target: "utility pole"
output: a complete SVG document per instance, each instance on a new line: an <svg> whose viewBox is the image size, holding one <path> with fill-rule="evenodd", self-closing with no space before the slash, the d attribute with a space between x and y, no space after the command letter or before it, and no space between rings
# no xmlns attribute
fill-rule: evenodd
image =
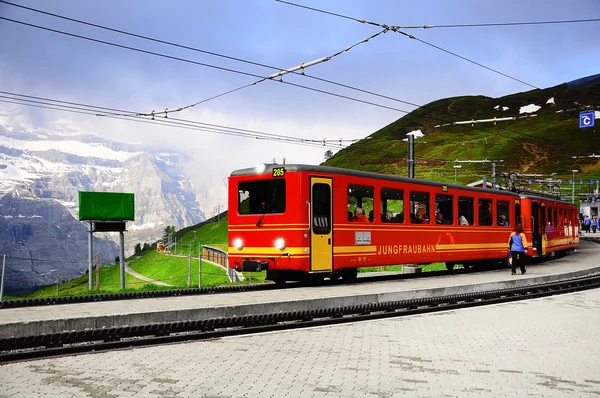
<svg viewBox="0 0 600 398"><path fill-rule="evenodd" d="M497 163L501 163L505 161L503 160L490 160L486 159L480 160L460 160L456 159L453 163L491 163L492 165L492 171L491 169L492 177L492 188L496 188L496 167ZM455 168L455 172L456 170L456 166L454 166Z"/></svg>
<svg viewBox="0 0 600 398"><path fill-rule="evenodd" d="M4 301L3 300L4 288L4 278L6 266L6 254L4 254L3 257L2 270L0 284L0 302Z"/></svg>
<svg viewBox="0 0 600 398"><path fill-rule="evenodd" d="M415 170L414 149L414 136L415 135L411 134L408 137L408 178L410 178L414 179L415 177Z"/></svg>
<svg viewBox="0 0 600 398"><path fill-rule="evenodd" d="M573 171L572 169L572 203L575 203L575 173L578 173L579 170L574 169Z"/></svg>
<svg viewBox="0 0 600 398"><path fill-rule="evenodd" d="M96 291L99 291L100 286L99 269L100 258L100 254L98 251L96 254L96 287Z"/></svg>
<svg viewBox="0 0 600 398"><path fill-rule="evenodd" d="M188 267L187 282L187 286L190 287L191 285L191 248L190 246L190 251L188 257Z"/></svg>
<svg viewBox="0 0 600 398"><path fill-rule="evenodd" d="M455 173L454 180L454 184L457 184L457 173L458 169L459 169L463 166L457 165L452 166L454 167Z"/></svg>
<svg viewBox="0 0 600 398"><path fill-rule="evenodd" d="M194 237L194 245L193 250L196 251L196 230L193 231Z"/></svg>
<svg viewBox="0 0 600 398"><path fill-rule="evenodd" d="M198 274L199 274L198 279L198 288L201 289L202 287L202 281L201 283L202 275L202 263L203 251L203 247L201 246L199 251L199 255L198 257L199 261L199 265Z"/></svg>

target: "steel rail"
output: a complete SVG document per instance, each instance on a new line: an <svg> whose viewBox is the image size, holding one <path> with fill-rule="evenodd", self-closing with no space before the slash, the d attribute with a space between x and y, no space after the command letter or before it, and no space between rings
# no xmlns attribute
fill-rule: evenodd
<svg viewBox="0 0 600 398"><path fill-rule="evenodd" d="M216 338L328 325L453 310L543 297L586 290L600 287L600 275L595 274L579 278L554 282L482 292L460 294L417 299L315 310L298 311L285 313L243 316L195 321L191 321L110 328L40 335L6 339L0 339L0 363L100 351Z"/></svg>

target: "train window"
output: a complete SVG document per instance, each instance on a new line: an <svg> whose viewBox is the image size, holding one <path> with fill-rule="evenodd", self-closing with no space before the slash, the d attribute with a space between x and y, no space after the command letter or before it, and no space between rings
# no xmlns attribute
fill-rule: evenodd
<svg viewBox="0 0 600 398"><path fill-rule="evenodd" d="M553 224L556 228L559 224L558 213L558 209L555 207L554 206L553 213Z"/></svg>
<svg viewBox="0 0 600 398"><path fill-rule="evenodd" d="M404 194L402 190L399 190L387 188L382 188L381 193L382 208L381 221L384 222L404 223Z"/></svg>
<svg viewBox="0 0 600 398"><path fill-rule="evenodd" d="M453 196L447 195L438 194L435 196L436 204L435 202L436 210L435 208L436 215L435 222L438 224L453 224Z"/></svg>
<svg viewBox="0 0 600 398"><path fill-rule="evenodd" d="M284 179L268 179L270 180L247 181L238 183L238 214L243 215L269 213L281 213L285 212L286 204L286 184Z"/></svg>
<svg viewBox="0 0 600 398"><path fill-rule="evenodd" d="M559 226L563 226L567 224L566 215L567 214L563 212L563 208L560 208L559 211Z"/></svg>
<svg viewBox="0 0 600 398"><path fill-rule="evenodd" d="M418 192L410 191L410 207L411 211L410 215L411 223L420 224L429 224L430 206L430 194L425 192Z"/></svg>
<svg viewBox="0 0 600 398"><path fill-rule="evenodd" d="M510 224L509 202L507 201L497 201L496 206L496 215L497 225L500 226L509 226Z"/></svg>
<svg viewBox="0 0 600 398"><path fill-rule="evenodd" d="M313 232L316 234L321 234L326 235L330 233L331 229L331 189L330 185L321 183L315 183L312 188L313 224Z"/></svg>
<svg viewBox="0 0 600 398"><path fill-rule="evenodd" d="M459 225L474 225L474 200L472 197L458 196L458 217L457 221Z"/></svg>
<svg viewBox="0 0 600 398"><path fill-rule="evenodd" d="M493 225L492 214L492 199L487 199L479 198L478 201L478 205L479 213L478 215L479 225L485 226L489 226Z"/></svg>
<svg viewBox="0 0 600 398"><path fill-rule="evenodd" d="M553 223L553 208L550 206L548 206L547 209L547 219L548 225L552 225Z"/></svg>
<svg viewBox="0 0 600 398"><path fill-rule="evenodd" d="M373 196L374 190L372 186L348 185L348 197L347 201L348 221L369 222L373 222L374 212L374 201Z"/></svg>

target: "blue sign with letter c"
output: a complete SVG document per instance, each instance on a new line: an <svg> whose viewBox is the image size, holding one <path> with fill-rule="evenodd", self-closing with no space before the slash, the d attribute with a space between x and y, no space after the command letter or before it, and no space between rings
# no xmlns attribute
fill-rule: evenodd
<svg viewBox="0 0 600 398"><path fill-rule="evenodd" d="M579 128L594 127L595 125L595 111L588 111L586 112L581 112L579 115Z"/></svg>

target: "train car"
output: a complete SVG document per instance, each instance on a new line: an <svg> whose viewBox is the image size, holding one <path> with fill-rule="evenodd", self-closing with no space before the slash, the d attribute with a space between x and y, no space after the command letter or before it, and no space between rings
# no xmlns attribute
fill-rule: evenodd
<svg viewBox="0 0 600 398"><path fill-rule="evenodd" d="M469 187L324 166L263 164L256 167L234 171L229 178L228 204L229 208L228 256L231 268L241 271L267 271L267 279L280 283L316 278L342 278L351 282L356 277L358 267L444 262L450 271L458 263L467 268L506 259L509 236L517 222L523 223L530 245L530 254L537 257L551 253L572 250L579 242L576 225L578 212L574 205L541 196L523 195L513 192ZM548 220L552 223L553 233L549 232Z"/></svg>
<svg viewBox="0 0 600 398"><path fill-rule="evenodd" d="M554 256L575 249L579 243L578 214L578 209L576 205L559 200L555 197L547 196L534 192L520 192L520 207L518 202L516 207L520 212L519 222L522 224L531 249L529 255L535 258L541 258Z"/></svg>

